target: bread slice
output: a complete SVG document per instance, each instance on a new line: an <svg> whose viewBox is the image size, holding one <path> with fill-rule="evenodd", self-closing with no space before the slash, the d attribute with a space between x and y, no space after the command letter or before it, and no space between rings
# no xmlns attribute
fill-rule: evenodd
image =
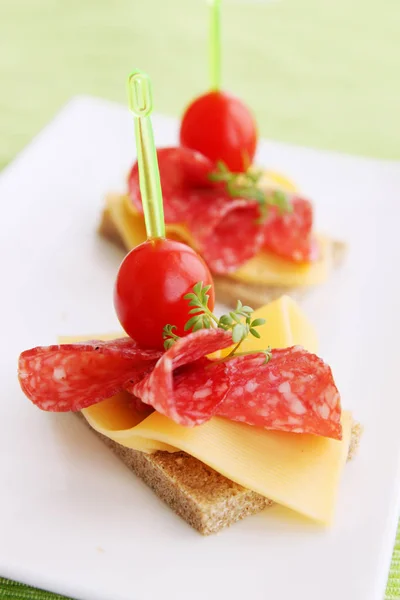
<svg viewBox="0 0 400 600"><path fill-rule="evenodd" d="M291 287L285 286L267 286L263 284L255 284L235 280L227 276L213 275L216 296L220 302L229 305L236 305L238 297L245 304L257 308L274 300L284 295L289 295L296 300L301 299L310 287L306 286ZM99 233L113 243L125 250L132 249L126 247L120 234L111 217L109 210L105 208L102 214L101 221L99 227ZM343 262L347 249L346 244L339 241L331 241L332 246L331 249L333 266L337 267Z"/></svg>
<svg viewBox="0 0 400 600"><path fill-rule="evenodd" d="M153 454L147 454L127 448L113 441L92 429L81 413L76 414L96 433L111 450L165 502L192 527L204 535L215 533L249 515L255 514L272 505L272 501L231 481L197 459L181 451L174 453L158 451ZM353 422L351 440L348 456L348 461L352 458L358 446L362 430L358 423Z"/></svg>

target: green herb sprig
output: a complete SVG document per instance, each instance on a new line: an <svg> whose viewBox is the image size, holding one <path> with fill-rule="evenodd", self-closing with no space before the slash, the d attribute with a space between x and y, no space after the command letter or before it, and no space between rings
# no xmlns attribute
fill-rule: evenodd
<svg viewBox="0 0 400 600"><path fill-rule="evenodd" d="M164 326L163 331L164 348L167 350L172 347L172 346L176 341L180 339L180 336L177 335L172 332L177 329L177 326L168 324Z"/></svg>
<svg viewBox="0 0 400 600"><path fill-rule="evenodd" d="M194 332L201 329L218 328L232 332L232 339L235 344L233 349L226 358L228 358L236 354L243 341L250 335L260 339L260 335L257 328L265 324L266 320L262 318L251 319L254 311L251 307L244 305L238 300L235 310L218 318L208 307L210 285L204 287L202 282L198 282L193 288L193 292L187 294L183 297L189 301L189 306L192 307L188 314L193 315L184 326L184 330ZM163 332L164 346L167 351L179 338L174 332L176 326L168 324L164 327ZM271 359L271 349L268 348L259 352L264 352L267 362Z"/></svg>
<svg viewBox="0 0 400 600"><path fill-rule="evenodd" d="M273 206L277 207L280 213L292 212L293 208L289 195L280 190L265 191L258 185L263 174L261 170L248 169L243 173L237 173L231 172L223 161L217 161L216 170L209 174L209 179L214 182L221 182L226 184L226 190L231 197L258 201L260 216L259 221L264 222L268 215L269 208Z"/></svg>

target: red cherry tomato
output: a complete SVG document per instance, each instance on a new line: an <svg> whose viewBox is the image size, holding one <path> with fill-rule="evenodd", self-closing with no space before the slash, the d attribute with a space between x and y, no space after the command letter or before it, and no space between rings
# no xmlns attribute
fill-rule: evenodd
<svg viewBox="0 0 400 600"><path fill-rule="evenodd" d="M245 170L253 160L255 154L257 142L257 129L253 116L247 107L238 99L225 93L217 91L212 91L201 96L193 101L186 110L183 116L180 132L180 141L182 145L200 152L214 162L221 159L232 172L240 172Z"/></svg>
<svg viewBox="0 0 400 600"><path fill-rule="evenodd" d="M126 256L121 265L117 277L114 294L114 305L119 320L126 333L143 348L163 348L162 332L166 324L176 325L178 329L173 332L182 337L188 333L184 331L184 325L190 319L188 301L184 299L184 295L192 291L193 286L199 281L212 286L209 292L209 308L213 311L215 298L212 276L205 262L195 251L183 243L166 239L148 240L135 248Z"/></svg>

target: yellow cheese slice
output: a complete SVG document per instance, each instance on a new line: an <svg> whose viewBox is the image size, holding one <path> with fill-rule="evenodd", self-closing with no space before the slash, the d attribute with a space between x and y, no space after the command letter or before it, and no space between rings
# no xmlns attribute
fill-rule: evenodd
<svg viewBox="0 0 400 600"><path fill-rule="evenodd" d="M280 173L275 171L265 170L261 179L259 183L261 187L268 189L272 187L280 189L284 191L290 192L294 192L298 191L298 189L294 182L289 179L284 175Z"/></svg>
<svg viewBox="0 0 400 600"><path fill-rule="evenodd" d="M114 224L117 228L127 248L132 248L147 240L143 216L135 209L127 195L122 196L118 195L109 195L106 200L106 207ZM166 236L170 239L175 239L184 242L193 247L195 247L193 238L187 228L182 224L166 224Z"/></svg>
<svg viewBox="0 0 400 600"><path fill-rule="evenodd" d="M340 474L347 457L351 434L351 413L342 414L343 439L338 441L316 436L267 431L216 417L201 426L190 428L180 426L162 415L154 413L146 417L136 414L129 405L129 395L122 393L82 411L89 424L98 432L126 447L144 452L182 450L195 457L230 479L312 519L327 524L332 518ZM311 351L317 351L317 341L315 332L295 302L286 296L256 311L255 316L267 318L267 324L260 328L261 340L249 339L243 343L244 350L251 351L268 346L281 347L296 344L302 345ZM78 338L60 338L60 343L70 343L85 340L82 336ZM116 335L106 336L86 336L86 339L110 339Z"/></svg>
<svg viewBox="0 0 400 600"><path fill-rule="evenodd" d="M318 240L320 251L319 258L315 263L305 264L297 264L279 257L272 252L262 251L228 277L251 284L294 287L314 285L322 283L327 279L332 263L332 252L330 240L319 235ZM107 199L106 207L127 248L132 248L146 240L143 217L133 207L128 196L110 195ZM182 224L166 224L166 237L184 242L196 249L196 244L189 230Z"/></svg>
<svg viewBox="0 0 400 600"><path fill-rule="evenodd" d="M239 281L262 284L273 286L280 286L297 287L304 286L315 285L325 282L332 267L332 246L330 240L322 236L318 236L319 256L315 262L309 263L298 264L284 259L271 252L264 251L260 252L243 265L237 270L229 275L232 278Z"/></svg>
<svg viewBox="0 0 400 600"><path fill-rule="evenodd" d="M265 318L266 324L257 328L262 338L258 339L253 336L249 336L241 343L240 352L256 352L264 349L269 346L272 348L284 348L296 345L300 345L310 352L314 353L318 353L318 341L315 329L293 299L286 295L254 311L253 315L253 319L260 318ZM215 354L218 356L226 356L231 351L230 347Z"/></svg>
<svg viewBox="0 0 400 600"><path fill-rule="evenodd" d="M269 431L215 417L205 424L193 428L183 427L155 411L140 423L128 428L134 418L128 415L123 421L124 402L119 398L120 406L117 411L117 425L125 424L126 428L116 430L108 427L115 425L115 420L108 424L111 418L116 419L102 403L82 411L91 426L97 431L126 447L146 452L158 450L181 450L195 457L231 480L276 502L321 523L329 524L333 516L340 473L346 461L350 441L352 419L350 413L344 412L342 416L343 439L339 441L321 437Z"/></svg>

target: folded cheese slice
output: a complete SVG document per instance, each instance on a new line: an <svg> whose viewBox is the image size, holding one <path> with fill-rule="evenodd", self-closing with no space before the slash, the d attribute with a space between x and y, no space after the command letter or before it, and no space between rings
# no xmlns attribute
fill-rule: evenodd
<svg viewBox="0 0 400 600"><path fill-rule="evenodd" d="M193 456L231 480L301 514L321 523L329 524L333 517L340 475L347 458L351 436L352 418L350 413L344 412L342 416L343 439L339 441L316 436L267 431L215 417L203 425L192 428L183 427L158 413L153 413L138 424L131 426L136 415L124 413L129 411L127 399L120 395L82 411L88 422L95 430L125 447L145 452L161 450L170 452L181 450Z"/></svg>
<svg viewBox="0 0 400 600"><path fill-rule="evenodd" d="M130 406L128 394L122 393L82 411L89 424L98 432L126 447L144 452L164 451L173 452L181 449L235 482L316 521L326 524L330 523L333 516L340 475L348 453L351 435L352 418L349 412L342 414L343 439L339 441L316 436L267 431L216 417L203 425L193 428L183 427L156 412L145 418L134 412ZM315 333L302 312L290 298L284 297L256 311L256 315L267 319L267 324L260 330L262 340L245 340L244 350L252 350L269 345L273 347L284 347L299 343L314 353L317 349L317 342ZM102 339L116 336L86 336L78 338L60 338L62 344L96 337Z"/></svg>

